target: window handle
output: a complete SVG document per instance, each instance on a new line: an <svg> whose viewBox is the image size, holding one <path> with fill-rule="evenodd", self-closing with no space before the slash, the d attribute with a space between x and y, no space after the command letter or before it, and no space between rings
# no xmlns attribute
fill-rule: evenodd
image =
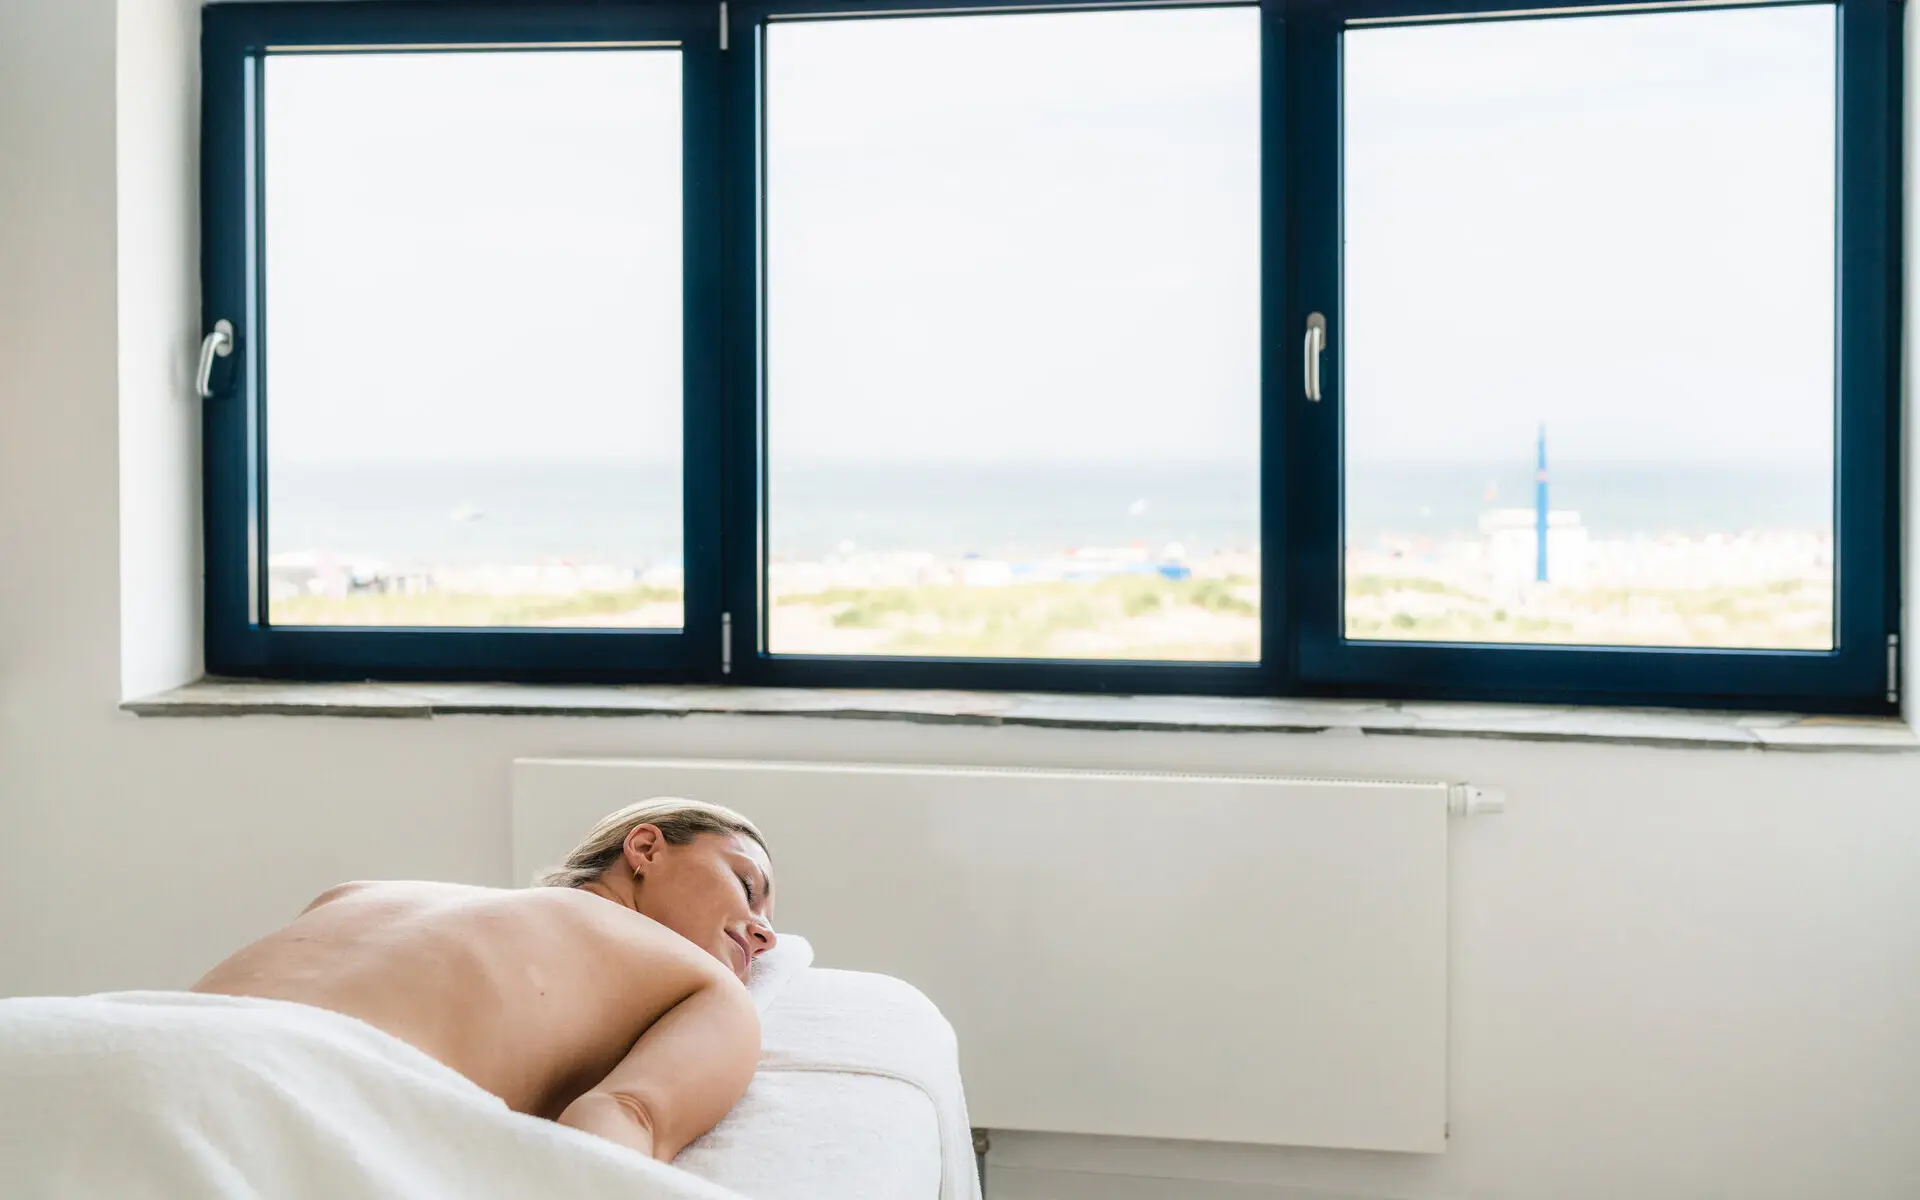
<svg viewBox="0 0 1920 1200"><path fill-rule="evenodd" d="M222 319L215 323L214 330L205 337L202 344L196 377L196 394L203 399L212 398L211 378L214 357L228 357L233 349L233 327L229 321Z"/></svg>
<svg viewBox="0 0 1920 1200"><path fill-rule="evenodd" d="M1323 314L1315 311L1307 317L1304 351L1304 383L1306 399L1317 403L1322 399L1321 378L1321 356L1326 346L1326 320Z"/></svg>

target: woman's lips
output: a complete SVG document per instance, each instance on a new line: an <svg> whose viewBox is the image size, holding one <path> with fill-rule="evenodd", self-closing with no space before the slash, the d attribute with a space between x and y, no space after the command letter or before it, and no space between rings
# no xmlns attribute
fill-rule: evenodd
<svg viewBox="0 0 1920 1200"><path fill-rule="evenodd" d="M727 936L739 950L740 960L739 972L744 978L753 959L745 939L735 931L727 930Z"/></svg>

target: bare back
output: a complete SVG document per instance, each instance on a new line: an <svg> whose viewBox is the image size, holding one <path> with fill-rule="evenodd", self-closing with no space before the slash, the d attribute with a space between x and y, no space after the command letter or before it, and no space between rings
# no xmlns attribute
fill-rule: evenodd
<svg viewBox="0 0 1920 1200"><path fill-rule="evenodd" d="M199 980L194 991L289 1000L353 1016L412 1045L465 1075L518 1111L555 1120L577 1097L600 1084L662 1015L703 987L743 988L713 957L651 919L592 894L562 887L512 891L434 883L361 883L332 888L289 926L239 951Z"/></svg>

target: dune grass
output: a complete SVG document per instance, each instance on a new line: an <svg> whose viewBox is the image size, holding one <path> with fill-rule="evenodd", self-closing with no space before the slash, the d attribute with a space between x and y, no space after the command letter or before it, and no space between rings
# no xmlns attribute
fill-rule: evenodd
<svg viewBox="0 0 1920 1200"><path fill-rule="evenodd" d="M1832 637L1832 588L1825 580L1781 580L1740 587L1692 588L1558 587L1526 591L1520 601L1501 601L1426 579L1361 575L1347 580L1346 635L1365 640L1665 646L1711 648L1829 649Z"/></svg>
<svg viewBox="0 0 1920 1200"><path fill-rule="evenodd" d="M277 625L424 627L519 627L580 624L585 618L612 618L657 606L680 607L683 597L679 590L638 586L558 595L501 595L441 591L412 594L355 593L343 597L303 596L272 600L269 618Z"/></svg>
<svg viewBox="0 0 1920 1200"><path fill-rule="evenodd" d="M1258 582L1250 578L1175 581L1143 574L1080 582L842 588L774 597L776 628L784 615L805 619L788 624L779 652L974 657L1124 659L1174 661L1252 661L1260 653ZM1734 588L1671 589L1606 587L1531 589L1501 601L1440 580L1384 575L1356 575L1347 581L1346 636L1361 640L1821 649L1831 645L1832 590L1825 580L1785 580ZM403 595L302 596L272 602L275 624L410 627L676 627L683 598L678 590L635 586L563 595L504 596L443 592Z"/></svg>
<svg viewBox="0 0 1920 1200"><path fill-rule="evenodd" d="M1250 579L1177 581L1142 574L1085 582L1049 582L980 587L958 585L836 589L776 598L776 607L811 607L824 612L832 629L878 633L886 636L866 639L868 653L889 655L1033 658L1119 658L1172 661L1248 661L1258 657L1259 627L1256 583ZM821 635L818 646L782 645L775 648L792 652L834 652L830 638Z"/></svg>

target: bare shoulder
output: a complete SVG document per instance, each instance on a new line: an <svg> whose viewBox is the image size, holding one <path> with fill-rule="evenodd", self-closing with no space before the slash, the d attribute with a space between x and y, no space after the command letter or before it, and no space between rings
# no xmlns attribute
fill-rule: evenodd
<svg viewBox="0 0 1920 1200"><path fill-rule="evenodd" d="M375 881L350 881L337 884L324 890L307 905L302 914L308 913L351 895L361 893L370 888L377 888L385 885Z"/></svg>
<svg viewBox="0 0 1920 1200"><path fill-rule="evenodd" d="M468 899L489 895L508 895L505 890L449 883L405 880L360 880L340 883L326 889L308 904L305 913L345 900L389 901L393 902Z"/></svg>
<svg viewBox="0 0 1920 1200"><path fill-rule="evenodd" d="M568 888L501 889L439 882L362 880L341 883L324 891L305 908L303 917L325 910L344 921L441 914L453 920L445 928L470 938L483 928L497 937L512 927L521 931L511 939L522 948L540 946L552 952L571 942L573 951L606 964L617 963L645 972L648 977L691 989L717 979L741 987L730 969L709 953L655 920L590 892ZM504 927L497 922L508 913L516 914Z"/></svg>
<svg viewBox="0 0 1920 1200"><path fill-rule="evenodd" d="M519 904L549 906L570 921L594 930L623 961L655 973L667 969L696 986L717 980L744 989L731 970L711 954L656 920L589 892L568 888L533 888L511 893Z"/></svg>

